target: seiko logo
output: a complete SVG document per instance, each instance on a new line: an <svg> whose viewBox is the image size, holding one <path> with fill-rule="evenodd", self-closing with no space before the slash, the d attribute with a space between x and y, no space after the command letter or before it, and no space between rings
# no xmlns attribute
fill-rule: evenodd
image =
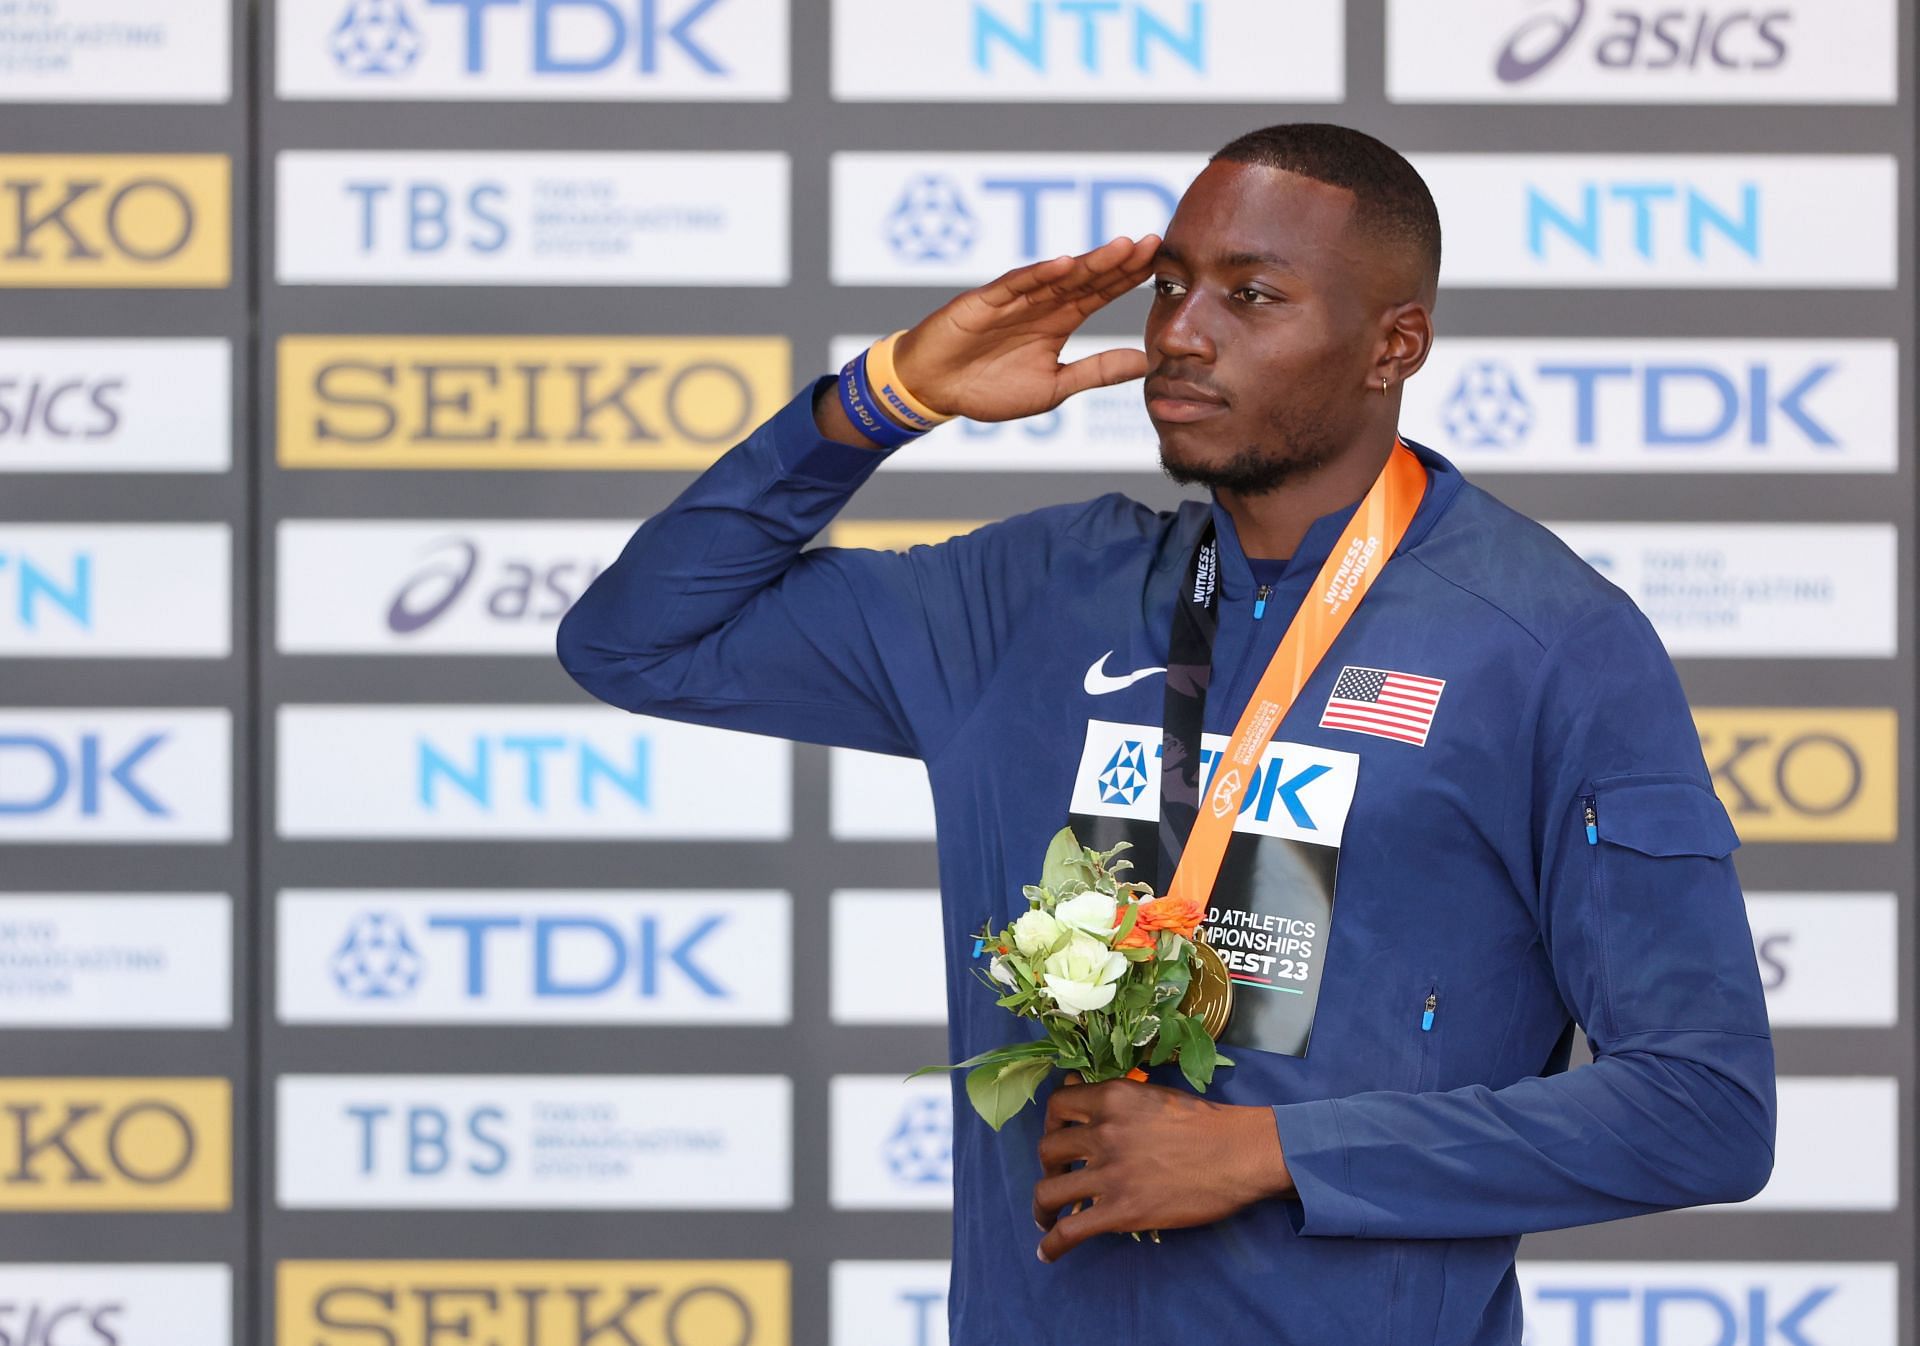
<svg viewBox="0 0 1920 1346"><path fill-rule="evenodd" d="M1110 675L1105 672L1105 664L1112 654L1111 650L1095 661L1087 670L1083 682L1084 689L1088 695L1100 695L1124 689L1153 674L1166 672L1164 667L1141 668L1123 675Z"/></svg>

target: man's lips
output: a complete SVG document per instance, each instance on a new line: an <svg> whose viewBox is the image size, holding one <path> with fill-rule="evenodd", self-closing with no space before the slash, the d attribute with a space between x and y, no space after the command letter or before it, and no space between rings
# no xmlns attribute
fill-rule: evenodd
<svg viewBox="0 0 1920 1346"><path fill-rule="evenodd" d="M1182 423L1197 421L1226 411L1226 403L1218 395L1199 385L1174 380L1160 381L1149 382L1146 391L1146 407L1153 420Z"/></svg>

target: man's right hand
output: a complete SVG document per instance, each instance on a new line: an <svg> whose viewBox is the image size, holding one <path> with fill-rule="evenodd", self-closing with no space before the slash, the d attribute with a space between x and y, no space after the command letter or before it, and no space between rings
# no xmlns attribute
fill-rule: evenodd
<svg viewBox="0 0 1920 1346"><path fill-rule="evenodd" d="M1080 256L1062 256L1012 270L987 285L960 294L902 335L894 350L895 374L912 395L934 411L986 422L1011 420L1047 412L1076 393L1145 376L1147 359L1139 349L1111 349L1062 366L1058 359L1065 342L1087 317L1139 285L1151 272L1160 240L1150 233L1136 241L1120 236ZM830 390L816 400L816 418L823 432L842 441L864 443Z"/></svg>

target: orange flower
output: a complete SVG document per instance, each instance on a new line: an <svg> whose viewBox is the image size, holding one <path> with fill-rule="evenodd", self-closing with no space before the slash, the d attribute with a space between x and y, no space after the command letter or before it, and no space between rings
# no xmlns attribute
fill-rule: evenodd
<svg viewBox="0 0 1920 1346"><path fill-rule="evenodd" d="M1114 943L1116 948L1138 947L1150 949L1154 945L1153 933L1160 930L1170 930L1191 939L1204 915L1204 906L1202 902L1161 897L1138 903L1135 925L1125 938Z"/></svg>

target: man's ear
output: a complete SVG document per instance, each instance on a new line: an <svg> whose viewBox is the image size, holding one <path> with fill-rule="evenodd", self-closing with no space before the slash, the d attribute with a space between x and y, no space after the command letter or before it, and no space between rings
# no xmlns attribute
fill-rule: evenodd
<svg viewBox="0 0 1920 1346"><path fill-rule="evenodd" d="M1419 371L1431 350L1433 335L1430 307L1424 302L1416 300L1395 305L1384 317L1384 334L1375 377L1384 377L1396 387Z"/></svg>

